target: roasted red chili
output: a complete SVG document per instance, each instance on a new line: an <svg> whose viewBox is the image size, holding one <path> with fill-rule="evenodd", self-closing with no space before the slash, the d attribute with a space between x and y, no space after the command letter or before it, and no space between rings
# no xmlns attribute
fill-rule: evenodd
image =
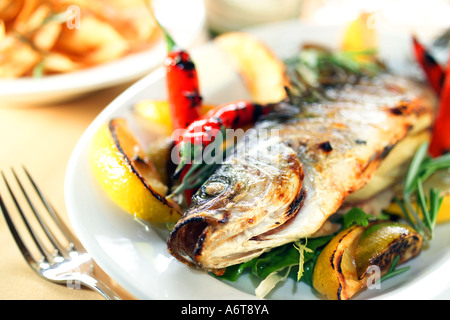
<svg viewBox="0 0 450 320"><path fill-rule="evenodd" d="M191 59L189 53L184 50L175 49L170 51L164 62L166 70L166 79L168 95L168 99L171 110L173 125L173 129L185 128L191 123L201 116L201 111L202 99L199 90L199 84L198 77L195 65Z"/></svg>
<svg viewBox="0 0 450 320"><path fill-rule="evenodd" d="M201 112L202 100L199 89L199 84L197 72L195 65L187 51L179 48L179 47L169 33L160 25L165 37L168 50L168 54L163 64L166 70L166 82L169 105L170 105L173 127L174 129L186 128L189 124L197 119L201 116Z"/></svg>
<svg viewBox="0 0 450 320"><path fill-rule="evenodd" d="M445 75L445 78L441 92L438 111L437 112L437 116L435 122L431 141L429 151L432 156L436 157L445 153L450 152L450 55Z"/></svg>
<svg viewBox="0 0 450 320"><path fill-rule="evenodd" d="M187 143L187 142L205 147L214 141L214 135L219 131L223 129L236 129L255 122L261 115L266 114L273 108L269 105L260 105L248 101L240 100L219 106L211 110L203 116L190 124L178 141L180 143Z"/></svg>
<svg viewBox="0 0 450 320"><path fill-rule="evenodd" d="M412 39L414 51L417 62L419 63L431 87L432 87L436 94L440 95L443 87L445 76L445 70L441 66L435 59L417 39L414 35Z"/></svg>

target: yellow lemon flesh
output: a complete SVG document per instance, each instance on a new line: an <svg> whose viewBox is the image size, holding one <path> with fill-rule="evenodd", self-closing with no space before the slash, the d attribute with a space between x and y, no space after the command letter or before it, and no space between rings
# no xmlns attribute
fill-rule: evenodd
<svg viewBox="0 0 450 320"><path fill-rule="evenodd" d="M423 187L424 194L429 194L429 190L432 188L438 189L440 191L440 195L444 197L436 219L437 224L448 222L450 221L450 171L446 170L438 172L430 177L424 182ZM390 213L396 214L402 217L404 216L403 212L399 206L394 202L385 210ZM416 203L413 202L413 207L416 207ZM418 213L421 215L421 212Z"/></svg>
<svg viewBox="0 0 450 320"><path fill-rule="evenodd" d="M448 195L444 197L444 198L437 216L436 221L437 224L444 223L450 221L450 195ZM396 203L393 203L385 210L390 213L399 215L399 216L403 217L404 215L401 209ZM413 203L413 207L417 207L415 203Z"/></svg>
<svg viewBox="0 0 450 320"><path fill-rule="evenodd" d="M249 34L242 32L229 32L219 36L214 40L219 46L230 58L230 60L243 78L247 85L254 101L260 103L278 102L284 99L286 95L285 88L288 82L286 75L284 63L263 43L258 39Z"/></svg>
<svg viewBox="0 0 450 320"><path fill-rule="evenodd" d="M149 148L146 150L148 159L155 167L163 183L167 184L169 181L167 170L167 165L170 158L170 151L172 144L171 133L172 135L172 121L169 103L163 100L155 100L150 99L140 101L134 106L134 110L136 113L138 122L143 125L147 132L149 143Z"/></svg>
<svg viewBox="0 0 450 320"><path fill-rule="evenodd" d="M166 136L170 136L172 132L172 118L170 109L168 101L158 100L144 100L139 102L135 105L135 109L138 114L146 121L154 127L154 131L158 131Z"/></svg>
<svg viewBox="0 0 450 320"><path fill-rule="evenodd" d="M341 44L342 51L356 52L363 51L369 49L375 49L377 46L377 41L375 29L369 26L371 17L371 13L362 13L359 17L350 23L346 28L344 32ZM364 55L360 55L355 58L365 61L364 60L370 59L370 56Z"/></svg>
<svg viewBox="0 0 450 320"><path fill-rule="evenodd" d="M149 162L145 153L128 126L126 120L119 118L115 118L102 126L96 133L92 141L89 152L89 161L95 177L102 188L116 204L129 213L137 217L153 223L164 223L177 221L181 216L181 211L177 203L164 197L168 187L161 182L157 171L153 164Z"/></svg>
<svg viewBox="0 0 450 320"><path fill-rule="evenodd" d="M138 102L135 106L135 109L139 116L153 126L156 125L157 127L153 131L158 131L162 134L167 134L165 135L170 136L172 132L172 117L168 101L160 100L155 100L149 99ZM209 104L202 104L202 114L205 114L216 106Z"/></svg>
<svg viewBox="0 0 450 320"><path fill-rule="evenodd" d="M436 223L442 223L450 221L450 195L446 195L448 196L445 196L441 205L436 221Z"/></svg>

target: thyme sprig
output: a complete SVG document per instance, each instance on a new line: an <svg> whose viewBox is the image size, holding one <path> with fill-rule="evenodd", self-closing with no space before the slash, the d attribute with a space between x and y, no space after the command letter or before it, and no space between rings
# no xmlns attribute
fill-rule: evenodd
<svg viewBox="0 0 450 320"><path fill-rule="evenodd" d="M439 190L435 188L431 188L427 196L424 191L424 182L432 175L441 170L450 168L450 154L446 154L435 158L430 157L428 153L428 142L424 142L418 149L415 154L408 170L406 178L403 187L401 196L394 199L401 209L409 223L423 236L425 240L431 240L434 235L434 231L437 215L443 200ZM415 199L416 205L413 205Z"/></svg>

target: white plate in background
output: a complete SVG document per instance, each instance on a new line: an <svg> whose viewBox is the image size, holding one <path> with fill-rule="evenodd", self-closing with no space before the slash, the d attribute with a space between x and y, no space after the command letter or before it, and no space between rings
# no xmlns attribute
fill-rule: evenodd
<svg viewBox="0 0 450 320"><path fill-rule="evenodd" d="M167 53L167 47L162 37L147 50L129 55L117 60L82 70L69 73L47 76L38 79L29 77L25 78L5 79L0 79L0 101L33 104L53 103L71 99L90 92L137 80L160 66ZM169 31L180 46L189 47L194 43L203 41L205 37L205 13L202 0L154 0L155 13L160 21ZM175 7L175 12L182 12L183 14L173 15Z"/></svg>

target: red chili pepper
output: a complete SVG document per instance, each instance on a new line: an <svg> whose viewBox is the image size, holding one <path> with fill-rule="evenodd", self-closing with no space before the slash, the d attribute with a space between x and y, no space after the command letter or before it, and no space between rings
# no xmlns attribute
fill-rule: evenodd
<svg viewBox="0 0 450 320"><path fill-rule="evenodd" d="M449 60L447 66L445 77L445 79L440 97L439 106L434 126L431 142L430 143L429 152L434 158L450 151L450 55Z"/></svg>
<svg viewBox="0 0 450 320"><path fill-rule="evenodd" d="M175 49L170 51L164 62L166 69L166 79L168 94L168 100L170 105L173 125L173 129L185 128L191 123L201 116L201 111L202 99L199 92L199 85L197 73L195 66L187 51Z"/></svg>
<svg viewBox="0 0 450 320"><path fill-rule="evenodd" d="M168 54L163 64L166 69L166 81L169 105L170 105L173 125L173 129L186 128L192 122L199 118L201 114L202 99L200 94L198 77L195 65L187 51L180 49L168 32L160 25L159 25L165 37L168 49Z"/></svg>
<svg viewBox="0 0 450 320"><path fill-rule="evenodd" d="M445 71L440 65L426 49L417 39L414 35L412 38L415 56L417 61L420 65L425 74L430 85L436 93L438 95L440 95L443 87L445 76Z"/></svg>
<svg viewBox="0 0 450 320"><path fill-rule="evenodd" d="M217 107L211 110L203 116L190 124L177 142L180 143L190 143L194 145L202 146L204 148L214 141L215 136L221 129L236 129L255 122L261 115L266 114L273 109L271 105L261 105L242 100L241 100L225 104Z"/></svg>

